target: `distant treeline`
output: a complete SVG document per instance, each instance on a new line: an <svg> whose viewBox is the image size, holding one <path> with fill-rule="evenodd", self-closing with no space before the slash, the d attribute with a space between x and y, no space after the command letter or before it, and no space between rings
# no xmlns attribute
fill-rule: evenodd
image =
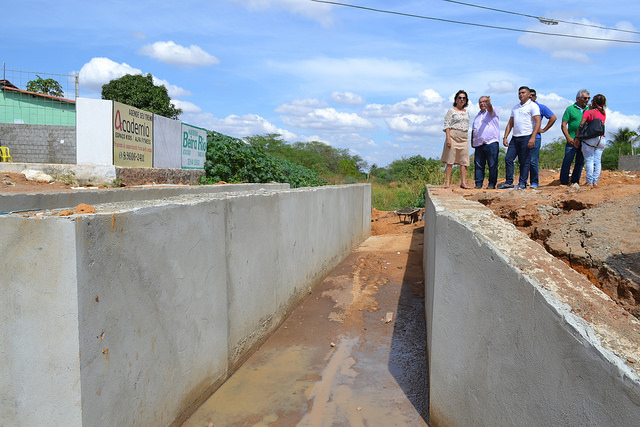
<svg viewBox="0 0 640 427"><path fill-rule="evenodd" d="M386 166L369 165L358 155L353 155L346 149L336 148L319 141L286 143L279 134L269 134L262 136L253 136L242 139L235 138L213 131L208 131L207 159L205 165L206 177L202 182L211 183L222 181L231 183L246 182L288 182L292 187L313 186L329 184L352 183L364 180L384 185L395 183L414 184L442 184L444 177L443 166L439 159L427 158L420 155L393 160ZM607 144L602 157L603 169L617 170L619 155L632 154L633 145L638 139L638 133L627 128L622 128L608 136ZM560 169L564 155L565 141L562 137L542 146L539 158L540 169ZM504 177L504 160L505 148L502 147L499 157L499 174ZM473 166L468 169L469 176L473 177Z"/></svg>

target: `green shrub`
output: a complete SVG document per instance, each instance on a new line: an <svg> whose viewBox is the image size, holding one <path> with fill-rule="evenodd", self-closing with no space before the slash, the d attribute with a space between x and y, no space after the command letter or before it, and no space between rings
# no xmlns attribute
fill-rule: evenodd
<svg viewBox="0 0 640 427"><path fill-rule="evenodd" d="M323 185L327 182L316 173L307 168L285 159L278 158L265 153L258 147L250 145L239 139L230 137L213 131L209 131L205 167L206 176L200 182L209 184L221 181L232 183L247 182L254 183L277 182L290 184L292 188Z"/></svg>

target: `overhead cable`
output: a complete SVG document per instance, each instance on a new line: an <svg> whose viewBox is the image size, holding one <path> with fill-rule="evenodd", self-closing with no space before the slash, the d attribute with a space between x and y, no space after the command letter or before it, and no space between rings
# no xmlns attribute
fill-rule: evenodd
<svg viewBox="0 0 640 427"><path fill-rule="evenodd" d="M615 39L576 35L546 32L540 31L519 29L507 27L482 24L426 16L386 10L332 1L320 0L310 0L315 2L366 10L376 12L423 19L471 26L511 31L534 34L559 37L583 39L598 41L614 42L621 43L640 44L640 41Z"/></svg>
<svg viewBox="0 0 640 427"><path fill-rule="evenodd" d="M503 13L510 14L532 18L546 25L556 25L559 23L564 23L574 25L589 27L613 31L623 32L635 34L640 34L640 32L636 31L608 27L591 24L579 23L580 22L562 20L554 18L537 17L533 15L505 10L469 3L453 0L443 0L443 1L462 5L472 7L494 11Z"/></svg>

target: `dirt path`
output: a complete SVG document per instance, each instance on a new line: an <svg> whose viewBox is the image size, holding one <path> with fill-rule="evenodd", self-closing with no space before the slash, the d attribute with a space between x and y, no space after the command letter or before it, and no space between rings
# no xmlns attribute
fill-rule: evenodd
<svg viewBox="0 0 640 427"><path fill-rule="evenodd" d="M422 247L424 238L422 222L410 225L400 223L396 215L385 212L374 212L374 234L333 271L293 312L281 326L218 391L193 414L183 427L222 426L358 426L427 425L426 384L424 289L422 267ZM377 233L395 231L391 235Z"/></svg>

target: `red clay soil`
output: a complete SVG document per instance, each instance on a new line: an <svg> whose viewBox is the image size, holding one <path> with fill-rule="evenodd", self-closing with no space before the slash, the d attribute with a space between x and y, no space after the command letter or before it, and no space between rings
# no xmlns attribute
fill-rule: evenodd
<svg viewBox="0 0 640 427"><path fill-rule="evenodd" d="M44 181L35 181L27 180L24 174L18 173L0 172L0 194L5 193L37 193L50 192L71 191L75 191L71 186L60 182L53 182L49 183Z"/></svg>

